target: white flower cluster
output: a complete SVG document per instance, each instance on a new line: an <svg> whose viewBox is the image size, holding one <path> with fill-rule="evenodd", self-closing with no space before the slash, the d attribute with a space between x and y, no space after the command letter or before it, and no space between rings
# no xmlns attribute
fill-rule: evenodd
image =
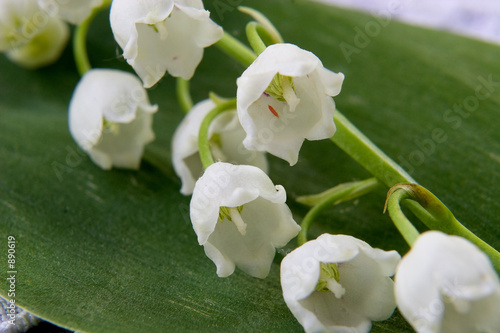
<svg viewBox="0 0 500 333"><path fill-rule="evenodd" d="M300 230L285 202L286 196L283 186L275 186L266 174L267 163L264 151L285 159L291 164L297 163L300 148L304 139L317 140L331 137L335 131L333 116L335 105L332 98L340 92L343 76L325 69L316 56L294 45L281 43L272 45L262 52L237 81L237 110L224 112L212 122L209 133L211 140L211 153L218 162L208 167L202 175L202 164L198 155L198 134L203 119L215 106L214 102L207 100L199 103L189 112L175 133L172 147L174 166L183 183L181 192L185 194L193 193L190 209L190 216L200 244L204 246L206 254L217 265L217 274L222 277L232 274L236 266L252 276L263 278L268 275L276 248L286 245Z"/></svg>
<svg viewBox="0 0 500 333"><path fill-rule="evenodd" d="M222 37L223 30L210 20L208 11L205 11L201 0L140 1L122 0L113 0L110 12L110 23L115 39L123 49L123 55L142 80L142 82L130 73L113 70L91 70L84 75L75 90L71 103L69 113L70 132L81 148L87 151L93 161L105 170L113 167L135 169L139 167L145 145L154 139L152 128L152 114L157 111L157 107L150 104L144 87L150 87L160 80L167 70L172 75L190 79L203 56L203 48L212 44ZM65 5L54 11L72 23L80 23L91 13L92 9L103 4L102 0L81 2L64 0ZM180 154L187 154L174 164L176 168L197 151L183 140ZM39 0L48 11L52 2ZM193 184L183 187L183 193L189 193L192 189ZM184 172L183 179L187 185L190 174ZM265 167L265 162L260 158L259 166ZM222 140L232 140L231 133ZM187 140L190 134L186 132Z"/></svg>
<svg viewBox="0 0 500 333"><path fill-rule="evenodd" d="M237 109L224 112L215 118L209 127L210 151L217 162L209 166L204 172L198 152L198 136L203 119L216 105L215 101L207 100L200 102L190 110L175 133L172 146L174 168L182 181L181 193L192 194L190 216L200 245L204 246L206 254L217 265L217 274L222 277L232 274L236 266L252 276L263 278L268 275L276 248L285 246L300 230L287 205L285 189L279 185L275 186L267 175L266 151L295 164L304 139L317 140L331 137L335 131L333 120L335 105L332 98L340 92L343 76L325 69L316 56L294 45L281 43L269 46L237 80Z"/></svg>
<svg viewBox="0 0 500 333"><path fill-rule="evenodd" d="M401 259L395 251L388 252L371 248L368 244L349 236L324 234L293 251L284 258L281 265L281 279L284 298L291 311L307 332L370 332L371 321L388 319L396 307L418 333L452 333L461 332L492 333L500 331L500 317L498 311L500 304L500 281L487 256L474 245L461 237L447 235L437 231L429 231L422 234L414 244L410 252ZM395 281L389 278L395 273Z"/></svg>
<svg viewBox="0 0 500 333"><path fill-rule="evenodd" d="M336 130L334 122L335 103L332 98L340 93L344 75L327 70L314 54L291 44L277 43L267 47L237 80L236 109L224 111L214 118L207 130L210 154L215 162L207 166L200 156L200 131L207 116L221 102L214 98L199 102L189 111L175 132L172 142L173 168L182 181L181 194L191 195L190 218L199 243L216 266L217 276L231 276L237 267L253 277L264 278L269 274L277 248L284 246L301 231L286 203L286 192L283 186L274 184L268 175L267 152L295 165L299 159L299 152L304 140L320 140L332 137ZM436 333L469 332L500 333L500 282L488 258L476 247L462 238L430 230L421 235L408 253L402 259L396 251L383 251L351 236L324 234L289 253L281 262L281 281L284 300L306 332L369 332L373 321L386 320L397 308L418 333ZM123 56L139 76L113 69L91 69L84 74L75 89L69 108L69 131L81 148L103 169L118 168L139 169L145 145L154 139L152 125L157 106L151 104L145 89L154 85L167 73L187 80L192 77L203 56L204 49L223 38L223 29L211 20L201 0L114 0L111 5L110 22L115 39L123 50ZM103 0L6 0L0 2L0 51L24 67L38 67L54 61L65 46L69 34L66 22L80 25L97 8L107 3Z"/></svg>

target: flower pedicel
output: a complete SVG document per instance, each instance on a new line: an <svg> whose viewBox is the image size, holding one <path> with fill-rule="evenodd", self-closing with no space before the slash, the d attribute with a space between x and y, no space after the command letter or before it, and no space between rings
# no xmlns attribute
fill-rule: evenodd
<svg viewBox="0 0 500 333"><path fill-rule="evenodd" d="M205 116L215 107L215 103L211 99L206 99L196 104L188 113L175 131L172 142L172 162L177 175L181 178L182 184L181 193L188 195L192 193L196 181L202 172L202 164L198 152L198 137L200 126ZM243 147L242 142L245 135L236 115L236 110L232 111L227 111L217 117L211 124L209 133L212 153L218 161L229 162L235 164L242 164L253 165L258 167L267 173L268 167L267 159L265 153L261 152L249 151Z"/></svg>

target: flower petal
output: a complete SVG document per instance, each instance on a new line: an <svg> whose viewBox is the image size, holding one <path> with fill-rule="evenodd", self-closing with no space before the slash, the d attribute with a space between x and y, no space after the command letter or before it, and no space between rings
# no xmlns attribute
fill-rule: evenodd
<svg viewBox="0 0 500 333"><path fill-rule="evenodd" d="M151 0L143 1L115 0L112 4L110 15L111 26L116 40L123 50L123 55L141 78L145 87L151 87L162 78L167 70L171 75L190 79L203 56L203 48L212 44L222 37L224 31L209 18L209 12L204 10L202 2L198 0L170 1L155 1Z"/></svg>
<svg viewBox="0 0 500 333"><path fill-rule="evenodd" d="M281 266L281 281L284 299L291 311L307 332L369 332L372 320L384 320L391 316L395 308L395 303L393 293L393 283L389 276L393 274L400 257L394 250L388 252L371 248L367 243L350 236L325 234L312 241L307 242L287 255L283 260ZM340 298L331 292L315 291L320 277L320 264L336 263L339 279L337 283L345 291Z"/></svg>
<svg viewBox="0 0 500 333"><path fill-rule="evenodd" d="M80 147L88 152L93 161L105 170L113 166L125 168L138 169L144 146L155 138L152 129L152 113L156 112L157 106L150 105L147 95L139 80L132 74L116 70L94 69L85 74L76 87L71 100L69 110L69 125L71 134ZM106 129L103 125L106 121L111 127Z"/></svg>
<svg viewBox="0 0 500 333"><path fill-rule="evenodd" d="M458 236L450 236L437 231L429 231L420 235L414 244L411 251L404 257L398 266L395 281L395 294L400 312L418 332L456 332L457 322L461 322L460 331L475 331L481 326L485 332L495 332L500 326L499 316L491 309L500 307L500 282L487 256L474 245L468 241Z"/></svg>
<svg viewBox="0 0 500 333"><path fill-rule="evenodd" d="M267 276L275 253L275 248L283 246L300 231L300 227L294 222L290 209L285 205L286 193L282 186L275 186L266 174L257 167L242 165L237 166L226 163L219 162L213 164L206 169L204 175L196 182L190 206L190 216L200 244L205 246L206 253L214 262L217 266L217 274L222 277L232 274L235 265L250 275L260 278ZM226 219L219 221L219 207L240 207L240 215L246 226L246 231L243 235L241 231L233 222Z"/></svg>
<svg viewBox="0 0 500 333"><path fill-rule="evenodd" d="M281 43L272 45L266 48L238 79L237 101L238 117L247 135L243 142L247 149L261 151L266 151L287 161L293 166L298 160L298 154L304 140L318 140L331 137L335 132L335 125L333 119L335 105L331 97L339 92L344 76L327 70L322 65L321 61L312 53L301 49L294 45ZM281 84L271 90L280 93L283 89L282 98L266 92L271 83L276 85L281 80Z"/></svg>
<svg viewBox="0 0 500 333"><path fill-rule="evenodd" d="M60 18L75 25L82 23L86 18L90 16L92 10L102 5L104 0L88 0L84 1L80 0L66 0L62 1L44 0L38 0L39 6L49 14Z"/></svg>

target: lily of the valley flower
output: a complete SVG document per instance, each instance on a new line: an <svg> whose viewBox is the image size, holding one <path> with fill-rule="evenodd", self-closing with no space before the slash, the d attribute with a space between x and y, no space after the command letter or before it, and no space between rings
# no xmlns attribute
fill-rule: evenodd
<svg viewBox="0 0 500 333"><path fill-rule="evenodd" d="M198 103L189 112L180 124L174 134L172 144L172 154L173 164L175 171L182 181L181 193L188 195L192 193L196 181L202 173L202 166L198 151L198 135L202 121L209 112L216 106L212 100L208 99ZM227 111L219 115L210 125L209 132L212 149L212 153L217 160L234 164L244 164L257 166L267 173L268 165L265 153L249 151L243 147L242 142L245 135L236 115L236 110L232 111Z"/></svg>
<svg viewBox="0 0 500 333"><path fill-rule="evenodd" d="M38 3L41 8L51 15L56 16L67 22L77 25L84 21L91 13L93 9L98 7L103 4L104 0L38 0Z"/></svg>
<svg viewBox="0 0 500 333"><path fill-rule="evenodd" d="M204 246L206 255L216 264L218 277L226 277L232 274L236 266L253 277L264 278L268 275L275 253L275 248L283 247L294 237L298 234L300 228L293 219L291 212L285 202L286 196L285 189L279 185L275 186L265 172L255 166L241 165L233 165L228 163L218 162L208 167L202 177L198 179L195 185L190 205L190 217L200 245Z"/></svg>
<svg viewBox="0 0 500 333"><path fill-rule="evenodd" d="M147 94L139 79L130 73L116 70L100 69L92 69L84 75L76 87L70 103L69 114L69 126L71 134L80 147L88 153L93 161L104 170L112 167L138 169L145 145L154 139L154 134L152 130L152 114L157 111L157 106L150 104Z"/></svg>
<svg viewBox="0 0 500 333"><path fill-rule="evenodd" d="M420 235L415 242L410 252L404 256L397 268L395 280L395 294L399 310L418 333L444 333L467 332L489 333L500 332L500 285L499 280L487 256L466 239L456 236L450 236L437 231L429 231Z"/></svg>
<svg viewBox="0 0 500 333"><path fill-rule="evenodd" d="M0 2L0 52L5 52L7 57L12 61L21 66L32 69L48 65L54 62L59 58L65 47L69 38L69 28L65 23L57 18L49 16L38 7L37 0L4 0Z"/></svg>
<svg viewBox="0 0 500 333"><path fill-rule="evenodd" d="M400 259L399 254L395 251L385 251L373 248L365 242L350 236L323 234L315 240L308 242L291 252L281 262L281 281L284 299L290 310L307 332L369 332L371 325L371 321L385 320L391 316L396 306L393 291L393 282L391 278Z"/></svg>
<svg viewBox="0 0 500 333"><path fill-rule="evenodd" d="M304 140L319 140L332 137L336 130L333 118L335 106L332 96L336 96L340 91L344 77L343 73L335 73L324 68L321 62L315 55L292 44L275 44L266 48L247 69L237 81L238 116L247 136L243 143L248 150L266 151L283 159L294 165L298 159L298 154Z"/></svg>
<svg viewBox="0 0 500 333"><path fill-rule="evenodd" d="M115 39L123 50L123 56L141 78L145 87L150 87L160 80L167 70L172 76L190 79L203 56L203 49L218 41L223 35L223 30L209 18L209 12L204 9L202 0L145 0L141 1L131 0L113 0L110 15L110 21Z"/></svg>

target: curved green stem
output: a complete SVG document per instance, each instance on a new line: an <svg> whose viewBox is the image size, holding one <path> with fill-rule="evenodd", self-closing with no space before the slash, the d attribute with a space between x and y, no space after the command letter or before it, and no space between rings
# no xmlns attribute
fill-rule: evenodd
<svg viewBox="0 0 500 333"><path fill-rule="evenodd" d="M76 28L74 33L73 42L73 49L74 57L77 69L81 77L88 71L92 68L89 60L86 45L86 39L88 31L90 24L95 17L99 11L109 7L111 3L111 0L104 1L102 6L95 8L89 16L80 24Z"/></svg>
<svg viewBox="0 0 500 333"><path fill-rule="evenodd" d="M208 168L214 161L212 154L210 150L210 144L208 136L209 128L211 123L215 118L216 116L225 111L231 110L236 108L236 99L232 99L228 101L218 105L209 112L204 118L200 127L198 141L200 158L204 169Z"/></svg>
<svg viewBox="0 0 500 333"><path fill-rule="evenodd" d="M496 270L500 273L500 253L473 233L459 222L448 208L433 194L422 186L415 184L398 184L389 190L388 198L388 202L394 201L398 203L405 199L410 202L417 203L424 209L425 214L417 210L415 214L429 229L441 231L445 233L463 237L467 239L473 243L489 256ZM397 220L407 217L403 216L397 216ZM392 220L396 223L396 220Z"/></svg>
<svg viewBox="0 0 500 333"><path fill-rule="evenodd" d="M334 119L337 129L336 134L330 139L339 147L374 176L387 186L391 187L398 183L416 183L416 181L403 169L380 149L345 117L338 109L335 113Z"/></svg>
<svg viewBox="0 0 500 333"><path fill-rule="evenodd" d="M333 203L338 203L346 201L345 197L350 197L352 199L356 197L353 193L358 193L358 196L368 193L367 188L376 188L374 185L374 179L371 178L366 180L348 183L337 186L330 190L323 193L323 197L317 203L305 216L301 224L301 230L298 235L297 241L299 246L307 242L307 233L312 223L318 214Z"/></svg>
<svg viewBox="0 0 500 333"><path fill-rule="evenodd" d="M374 176L389 187L393 186L400 183L414 183L416 186L416 181L404 170L395 162L383 152L345 117L341 112L337 111L334 118L337 128L337 133L330 139L339 147ZM453 218L443 218L448 212L442 212L434 211L434 216L428 211L429 207L420 204L416 201L412 200L405 200L404 204L423 222L431 229L443 231L443 232L463 237L474 243L490 256L496 268L500 271L500 260L498 252L470 231L464 226L449 212Z"/></svg>
<svg viewBox="0 0 500 333"><path fill-rule="evenodd" d="M404 200L409 198L408 192L401 190L396 190L391 192L389 192L384 210L387 209L392 220L394 224L409 246L411 247L419 235L418 231L411 222L407 219L405 215L402 211L400 206L400 202Z"/></svg>
<svg viewBox="0 0 500 333"><path fill-rule="evenodd" d="M176 80L176 88L177 98L180 105L184 113L188 113L192 108L193 104L189 89L190 84L189 80L186 80L182 78L178 77Z"/></svg>
<svg viewBox="0 0 500 333"><path fill-rule="evenodd" d="M252 8L244 6L239 6L238 9L239 11L248 15L252 17L256 21L257 21L262 30L261 33L265 34L265 38L269 40L269 44L279 43L283 43L284 41L279 32L276 28L267 17L260 12Z"/></svg>
<svg viewBox="0 0 500 333"><path fill-rule="evenodd" d="M92 19L92 15L88 18L78 26L76 28L74 33L73 44L73 50L76 66L80 76L82 76L91 69L90 61L89 61L87 52L86 43L86 38L89 27Z"/></svg>
<svg viewBox="0 0 500 333"><path fill-rule="evenodd" d="M334 143L374 176L382 183L390 187L400 183L417 183L414 179L394 161L381 150L339 111L337 109L334 118L337 129L335 135L330 139ZM417 216L427 214L424 208L412 201L408 201L406 204Z"/></svg>
<svg viewBox="0 0 500 333"><path fill-rule="evenodd" d="M258 23L256 22L251 22L247 24L246 28L246 32L247 38L252 48L256 54L260 54L261 53L266 49L266 45L262 39L260 35L260 32L258 31L260 27Z"/></svg>
<svg viewBox="0 0 500 333"><path fill-rule="evenodd" d="M249 48L241 42L226 32L225 32L223 36L215 45L225 53L236 60L245 67L248 67L256 59L257 55Z"/></svg>

